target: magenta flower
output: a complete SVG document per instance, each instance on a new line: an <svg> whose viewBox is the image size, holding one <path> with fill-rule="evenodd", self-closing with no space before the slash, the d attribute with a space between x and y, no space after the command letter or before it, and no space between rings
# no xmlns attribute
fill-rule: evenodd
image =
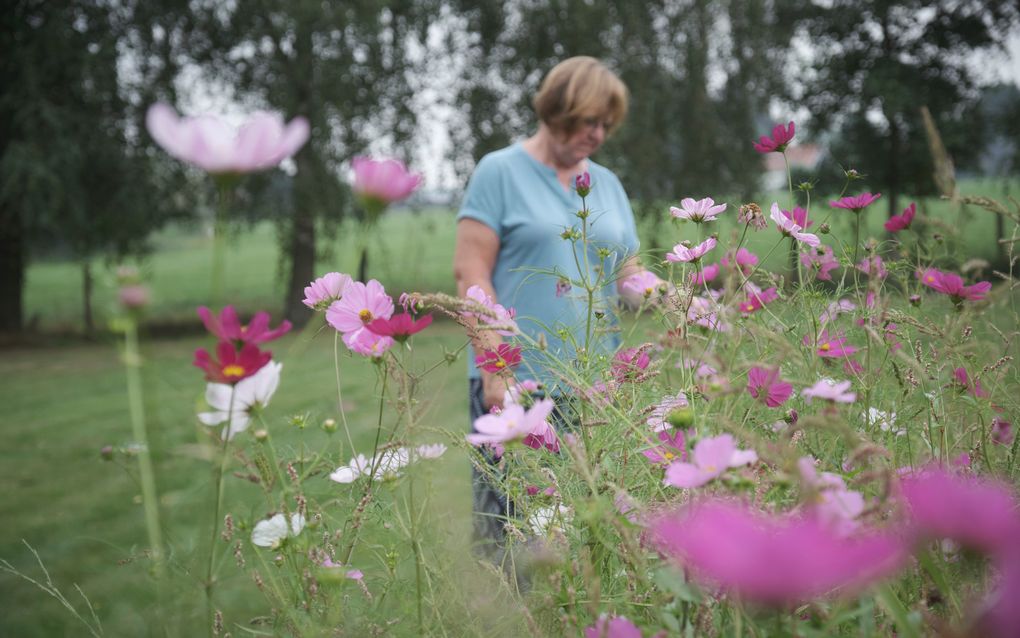
<svg viewBox="0 0 1020 638"><path fill-rule="evenodd" d="M841 314L852 311L856 309L856 305L848 299L841 299L830 303L825 310L820 314L818 320L820 324L824 324L834 320Z"/></svg>
<svg viewBox="0 0 1020 638"><path fill-rule="evenodd" d="M499 373L506 369L511 369L519 365L522 360L521 354L522 348L505 343L499 343L495 351L490 350L486 350L476 356L475 361L475 365L482 370L491 373Z"/></svg>
<svg viewBox="0 0 1020 638"><path fill-rule="evenodd" d="M508 309L497 303L478 285L472 285L465 293L467 299L476 303L484 308L489 312L477 312L465 311L461 313L466 317L475 317L483 323L492 326L495 332L503 336L510 336L516 333L518 329L514 319L515 315L515 309Z"/></svg>
<svg viewBox="0 0 1020 638"><path fill-rule="evenodd" d="M739 248L735 253L728 251L720 261L722 266L729 268L732 262L745 276L750 275L754 268L759 262L759 257L745 248Z"/></svg>
<svg viewBox="0 0 1020 638"><path fill-rule="evenodd" d="M505 405L503 410L496 414L485 414L474 421L475 432L465 436L467 441L473 445L497 445L507 442L521 439L534 432L545 434L549 425L546 420L556 405L551 399L543 399L538 401L528 410L517 404Z"/></svg>
<svg viewBox="0 0 1020 638"><path fill-rule="evenodd" d="M752 397L769 407L778 407L787 401L791 395L793 389L791 384L780 379L778 368L763 368L755 366L749 369L747 374L748 380L747 390Z"/></svg>
<svg viewBox="0 0 1020 638"><path fill-rule="evenodd" d="M384 336L371 331L368 327L364 327L351 331L342 334L342 340L347 347L353 352L369 357L376 358L380 357L393 346L394 342L393 338L389 336Z"/></svg>
<svg viewBox="0 0 1020 638"><path fill-rule="evenodd" d="M373 321L380 318L387 319L391 317L394 311L394 304L391 297L385 293L383 286L377 280L372 279L367 284L360 282L352 282L346 286L342 298L329 306L326 312L326 319L329 324L342 333L352 332L365 327Z"/></svg>
<svg viewBox="0 0 1020 638"><path fill-rule="evenodd" d="M796 206L792 211L783 210L781 211L783 215L805 230L815 223L807 218L808 212L800 206Z"/></svg>
<svg viewBox="0 0 1020 638"><path fill-rule="evenodd" d="M204 306L200 306L197 311L207 330L220 340L229 342L238 347L242 344L259 344L274 340L287 333L291 328L291 323L284 319L276 329L269 330L270 315L263 311L257 312L252 318L249 324L243 326L239 320L235 309L231 304L224 307L219 316L214 315L210 309Z"/></svg>
<svg viewBox="0 0 1020 638"><path fill-rule="evenodd" d="M997 416L993 418L991 425L991 439L994 444L1009 446L1013 441L1015 436L1011 422L1001 417Z"/></svg>
<svg viewBox="0 0 1020 638"><path fill-rule="evenodd" d="M985 294L992 288L991 283L986 281L968 286L964 286L962 278L954 273L944 272L931 268L917 274L923 284L941 293L949 296L954 304L959 306L965 301L978 301L984 299Z"/></svg>
<svg viewBox="0 0 1020 638"><path fill-rule="evenodd" d="M352 282L352 278L348 275L337 272L330 272L314 280L304 290L305 298L302 303L315 310L325 310L332 302L341 298L347 285Z"/></svg>
<svg viewBox="0 0 1020 638"><path fill-rule="evenodd" d="M647 298L655 294L660 294L666 292L667 287L665 282L652 272L643 270L622 280L621 285L622 290L633 293L642 295Z"/></svg>
<svg viewBox="0 0 1020 638"><path fill-rule="evenodd" d="M771 287L763 291L756 291L752 289L748 294L746 300L739 305L739 310L745 314L749 314L761 309L766 305L778 299L777 287ZM750 289L753 285L749 283L748 286Z"/></svg>
<svg viewBox="0 0 1020 638"><path fill-rule="evenodd" d="M617 616L610 619L603 615L601 615L594 625L587 627L584 631L584 638L642 638L642 634L639 628L635 626L632 622L625 617L621 616Z"/></svg>
<svg viewBox="0 0 1020 638"><path fill-rule="evenodd" d="M916 214L916 203L911 203L903 212L901 215L893 215L885 222L884 227L887 231L894 232L898 232L909 228Z"/></svg>
<svg viewBox="0 0 1020 638"><path fill-rule="evenodd" d="M391 203L405 199L421 184L421 175L409 172L403 163L394 159L378 160L360 156L351 160L354 174L352 190L368 207L380 210Z"/></svg>
<svg viewBox="0 0 1020 638"><path fill-rule="evenodd" d="M816 279L826 281L832 281L831 271L839 267L839 262L835 257L832 247L827 245L822 245L812 250L800 254L800 261L810 271L815 273Z"/></svg>
<svg viewBox="0 0 1020 638"><path fill-rule="evenodd" d="M615 354L611 366L611 371L614 378L618 383L633 381L638 377L643 370L647 369L650 363L650 358L646 350L642 348L629 348L621 350Z"/></svg>
<svg viewBox="0 0 1020 638"><path fill-rule="evenodd" d="M855 346L846 344L846 339L842 333L838 333L834 336L830 336L827 330L822 330L819 334L814 344L817 355L824 358L844 358L856 353L858 349ZM811 345L811 341L809 336L805 336L803 340L804 345Z"/></svg>
<svg viewBox="0 0 1020 638"><path fill-rule="evenodd" d="M859 213L865 208L881 197L880 193L873 194L869 192L866 192L856 196L847 196L835 201L830 201L830 207L839 208L850 210L855 213Z"/></svg>
<svg viewBox="0 0 1020 638"><path fill-rule="evenodd" d="M778 124L773 128L771 137L767 136L761 136L758 142L754 143L754 149L758 152L764 154L772 152L783 152L795 136L795 125L792 120L785 128L782 124Z"/></svg>
<svg viewBox="0 0 1020 638"><path fill-rule="evenodd" d="M879 255L873 255L864 259L856 265L857 270L876 279L883 279L889 274L882 259Z"/></svg>
<svg viewBox="0 0 1020 638"><path fill-rule="evenodd" d="M666 255L666 260L672 262L687 262L696 263L703 256L717 246L717 241L714 237L710 237L703 242L692 248L688 248L682 244L675 245L672 252Z"/></svg>
<svg viewBox="0 0 1020 638"><path fill-rule="evenodd" d="M712 264L703 267L700 272L691 273L689 278L692 285L696 286L703 285L717 278L720 270L720 264Z"/></svg>
<svg viewBox="0 0 1020 638"><path fill-rule="evenodd" d="M306 119L299 117L285 125L281 114L260 112L254 114L238 129L218 119L207 116L180 118L172 107L162 103L152 104L147 113L146 125L152 138L173 157L194 165L212 174L240 174L272 168L298 151L308 139L310 130Z"/></svg>
<svg viewBox="0 0 1020 638"><path fill-rule="evenodd" d="M785 215L780 210L777 203L773 203L770 212L770 217L777 225L777 227L784 236L791 237L812 247L816 247L821 243L819 238L816 235L802 232L803 228Z"/></svg>
<svg viewBox="0 0 1020 638"><path fill-rule="evenodd" d="M957 386L964 391L968 391L976 398L986 398L990 394L982 388L979 380L975 378L972 384L966 369L962 367L958 367L953 370L954 381Z"/></svg>
<svg viewBox="0 0 1020 638"><path fill-rule="evenodd" d="M989 553L996 553L1013 548L1020 533L1020 516L1017 512L1017 503L1008 485L975 477L960 476L936 467L931 467L911 476L904 478L901 483L902 494L909 510L912 529L919 538L949 538L962 544Z"/></svg>
<svg viewBox="0 0 1020 638"><path fill-rule="evenodd" d="M578 195L583 198L587 197L591 190L591 175L586 171L579 174L575 177L575 189Z"/></svg>
<svg viewBox="0 0 1020 638"><path fill-rule="evenodd" d="M389 318L378 318L368 324L367 328L374 333L381 336L390 337L399 342L404 342L411 336L427 328L433 321L432 314L426 315L417 320L409 313L394 314Z"/></svg>
<svg viewBox="0 0 1020 638"><path fill-rule="evenodd" d="M680 207L671 207L670 212L673 217L698 223L714 221L719 213L725 212L727 205L724 203L717 205L710 196L700 200L696 200L692 198L682 198Z"/></svg>
<svg viewBox="0 0 1020 638"><path fill-rule="evenodd" d="M205 348L199 348L195 350L193 365L205 371L207 380L213 382L234 385L240 381L255 374L271 360L272 354L268 351L263 352L253 343L244 343L239 350L232 342L220 341L216 348L216 358L212 358Z"/></svg>
<svg viewBox="0 0 1020 638"><path fill-rule="evenodd" d="M721 308L716 298L716 291L709 291L709 295L692 297L687 313L687 320L691 323L714 331L725 332L730 331L730 325L720 317Z"/></svg>
<svg viewBox="0 0 1020 638"><path fill-rule="evenodd" d="M851 387L851 381L844 381L838 382L828 379L821 379L812 386L803 390L800 395L809 401L813 398L823 399L835 403L853 403L856 399L856 394L849 391Z"/></svg>
<svg viewBox="0 0 1020 638"><path fill-rule="evenodd" d="M862 587L893 573L900 567L906 556L902 543L893 536L875 533L846 538L830 530L822 522L808 518L766 516L741 506L715 500L660 519L652 527L653 537L660 548L694 570L698 577L712 582L750 601L779 606L809 600L837 589Z"/></svg>
<svg viewBox="0 0 1020 638"><path fill-rule="evenodd" d="M657 440L662 443L657 444L653 441L649 442L655 446L641 452L652 464L668 464L678 460L682 461L686 459L686 454L685 439L682 430L677 429L671 434L669 430L663 430L658 433Z"/></svg>
<svg viewBox="0 0 1020 638"><path fill-rule="evenodd" d="M664 484L680 488L690 488L699 487L722 475L727 469L757 462L757 453L752 450L738 450L732 435L725 434L714 437L703 438L695 445L691 455L693 463L674 462L669 465L665 475Z"/></svg>

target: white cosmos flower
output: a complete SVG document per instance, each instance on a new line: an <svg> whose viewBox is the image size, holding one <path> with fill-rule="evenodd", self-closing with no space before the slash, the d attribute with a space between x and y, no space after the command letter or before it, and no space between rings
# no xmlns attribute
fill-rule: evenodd
<svg viewBox="0 0 1020 638"><path fill-rule="evenodd" d="M569 507L559 504L560 505L539 508L531 512L528 517L527 522L533 533L540 536L553 531L562 531L562 528L572 520L572 511Z"/></svg>
<svg viewBox="0 0 1020 638"><path fill-rule="evenodd" d="M441 457L448 448L443 444L427 444L416 447L417 457L423 459L435 459Z"/></svg>
<svg viewBox="0 0 1020 638"><path fill-rule="evenodd" d="M199 420L205 425L214 426L230 420L230 424L222 429L221 436L231 439L237 434L244 431L248 428L252 412L268 405L279 384L283 364L271 361L253 375L240 381L233 387L227 384L207 383L206 401L214 411L198 413ZM231 395L233 391L233 404L231 409Z"/></svg>
<svg viewBox="0 0 1020 638"><path fill-rule="evenodd" d="M901 436L905 434L907 430L895 427L896 419L896 412L885 412L873 407L869 407L868 411L862 415L867 423L871 425L876 425L884 432L891 432L897 436Z"/></svg>
<svg viewBox="0 0 1020 638"><path fill-rule="evenodd" d="M398 478L401 474L401 470L412 462L422 459L436 459L443 455L448 448L442 444L420 445L411 451L407 448L398 448L385 450L377 455L374 460L360 454L351 459L349 464L338 468L330 474L329 478L336 482L345 484L352 483L362 477L370 474L374 464L375 468L374 476L375 480Z"/></svg>
<svg viewBox="0 0 1020 638"><path fill-rule="evenodd" d="M261 521L255 525L252 534L252 544L262 547L276 548L289 536L296 536L303 530L306 520L301 514L295 513L291 515L289 529L284 514L279 513L269 519Z"/></svg>

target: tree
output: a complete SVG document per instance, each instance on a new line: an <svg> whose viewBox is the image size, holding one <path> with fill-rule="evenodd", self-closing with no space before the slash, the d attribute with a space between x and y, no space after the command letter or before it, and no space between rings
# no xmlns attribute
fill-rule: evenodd
<svg viewBox="0 0 1020 638"><path fill-rule="evenodd" d="M1015 1L961 2L954 0L834 0L824 3L806 2L791 13L815 52L797 101L809 109L818 128L832 128L838 132L834 152L844 161L867 172L872 186L883 190L891 215L899 212L899 196L905 192L920 194L933 192L932 169L918 109L924 104L930 109L950 154L959 162L967 162L979 150L974 138L976 89L967 65L969 55L986 47L999 46L1020 12Z"/></svg>

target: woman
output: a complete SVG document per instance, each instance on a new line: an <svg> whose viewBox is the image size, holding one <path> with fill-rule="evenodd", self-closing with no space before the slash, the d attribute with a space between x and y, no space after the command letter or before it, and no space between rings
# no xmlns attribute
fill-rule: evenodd
<svg viewBox="0 0 1020 638"><path fill-rule="evenodd" d="M584 346L588 329L587 296L575 290L564 292L561 281L582 278L579 269L588 264L588 281L596 281L596 268L603 262L606 278L616 274L620 281L642 270L637 259L638 241L633 214L625 191L614 173L588 159L621 123L627 111L628 91L620 79L597 59L577 56L561 62L546 75L533 103L539 122L538 131L526 140L482 157L471 177L458 215L454 268L459 294L463 297L471 286L478 286L500 305L514 309L521 332L545 344L544 350L526 349L517 377L538 380L554 398L564 393L552 362L569 362L577 359L577 349ZM469 354L471 422L494 406L501 406L504 394L513 377L509 370L495 375L475 368L473 352ZM475 503L476 519L476 536L499 538L499 517L509 511L504 498L476 475ZM596 303L602 317L590 350L610 353L619 345L617 336L604 328L613 323L613 284L600 290ZM587 262L580 253L583 245L561 237L567 228L580 228L582 200L574 188L577 175L588 173L593 187L585 202L591 213L588 219L589 251ZM474 350L495 350L501 338L494 331L484 330L474 338ZM534 270L561 272L563 278L538 273Z"/></svg>

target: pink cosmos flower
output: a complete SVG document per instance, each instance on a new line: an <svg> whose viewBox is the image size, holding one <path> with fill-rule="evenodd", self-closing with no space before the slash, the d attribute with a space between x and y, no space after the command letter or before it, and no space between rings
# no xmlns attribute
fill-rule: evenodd
<svg viewBox="0 0 1020 638"><path fill-rule="evenodd" d="M380 335L372 331L367 327L363 327L349 332L343 333L341 338L344 343L351 351L364 356L376 358L381 356L392 347L394 343L394 339L389 336Z"/></svg>
<svg viewBox="0 0 1020 638"><path fill-rule="evenodd" d="M888 232L898 232L909 228L916 214L916 203L911 203L903 212L901 215L893 215L885 222L884 227Z"/></svg>
<svg viewBox="0 0 1020 638"><path fill-rule="evenodd" d="M149 108L146 118L146 126L153 139L173 157L194 165L212 174L235 174L252 172L275 167L283 160L295 154L308 140L310 129L307 120L299 117L285 125L281 114L260 112L253 115L238 129L218 119L207 116L180 118L172 107L158 102Z"/></svg>
<svg viewBox="0 0 1020 638"><path fill-rule="evenodd" d="M284 319L276 329L269 330L270 315L263 311L257 312L247 325L240 324L236 311L232 305L224 306L219 316L214 315L210 309L202 305L196 310L208 331L222 341L226 341L238 346L242 344L259 344L274 340L286 334L291 328L291 323Z"/></svg>
<svg viewBox="0 0 1020 638"><path fill-rule="evenodd" d="M613 377L616 382L621 383L635 380L643 370L647 369L650 363L650 359L646 348L628 348L618 351L614 357L611 366L611 370Z"/></svg>
<svg viewBox="0 0 1020 638"><path fill-rule="evenodd" d="M835 320L840 314L852 311L856 309L856 305L848 299L842 299L837 301L831 302L819 317L819 323L824 324Z"/></svg>
<svg viewBox="0 0 1020 638"><path fill-rule="evenodd" d="M875 255L867 257L855 266L859 271L876 279L883 279L889 274L882 259L879 255Z"/></svg>
<svg viewBox="0 0 1020 638"><path fill-rule="evenodd" d="M795 125L792 120L785 128L782 124L778 124L773 128L771 137L767 136L761 136L758 142L754 143L754 149L761 154L766 154L772 152L783 152L795 136Z"/></svg>
<svg viewBox="0 0 1020 638"><path fill-rule="evenodd" d="M763 368L755 366L749 369L747 374L748 380L747 390L752 397L769 407L778 407L787 401L791 395L793 389L791 384L780 379L778 368Z"/></svg>
<svg viewBox="0 0 1020 638"><path fill-rule="evenodd" d="M569 292L572 288L571 282L567 279L563 278L559 278L556 283L555 290L555 296L558 298L562 297Z"/></svg>
<svg viewBox="0 0 1020 638"><path fill-rule="evenodd" d="M1020 532L1020 516L1017 511L1017 503L1008 485L979 478L960 476L936 467L931 467L901 480L902 493L909 510L913 532L921 538L947 538L988 553L997 553L1013 547Z"/></svg>
<svg viewBox="0 0 1020 638"><path fill-rule="evenodd" d="M1009 446L1013 441L1015 436L1011 422L1001 417L997 416L993 418L991 425L991 439L994 444Z"/></svg>
<svg viewBox="0 0 1020 638"><path fill-rule="evenodd" d="M675 245L672 252L666 254L666 260L672 262L696 262L709 251L716 247L717 241L714 237L710 237L703 242L692 248L688 248L682 244Z"/></svg>
<svg viewBox="0 0 1020 638"><path fill-rule="evenodd" d="M755 291L752 284L748 283L746 287L752 288L749 292L746 300L739 305L740 311L745 314L749 314L761 309L766 305L778 299L777 287L771 287L763 291Z"/></svg>
<svg viewBox="0 0 1020 638"><path fill-rule="evenodd" d="M510 336L517 333L518 329L514 319L515 315L514 309L508 309L497 303L478 285L473 285L464 293L467 299L476 303L487 309L490 313L464 311L463 315L467 317L475 317L483 323L492 326L499 326L493 331L503 336Z"/></svg>
<svg viewBox="0 0 1020 638"><path fill-rule="evenodd" d="M526 446L538 450L544 447L553 453L558 453L560 449L559 438L554 427L546 421L542 421L529 433L523 438L522 443ZM550 496L555 494L555 490L548 487L545 493Z"/></svg>
<svg viewBox="0 0 1020 638"><path fill-rule="evenodd" d="M330 272L314 280L304 290L305 298L302 303L315 310L325 310L332 302L341 298L346 287L352 280L351 276L338 272Z"/></svg>
<svg viewBox="0 0 1020 638"><path fill-rule="evenodd" d="M839 262L835 257L832 247L827 245L822 245L812 250L800 254L800 261L810 272L814 272L816 279L824 281L832 281L831 271L839 267Z"/></svg>
<svg viewBox="0 0 1020 638"><path fill-rule="evenodd" d="M851 381L843 381L837 382L830 379L821 379L812 386L803 390L800 395L809 401L813 398L825 400L835 403L853 403L856 399L856 394L849 391L851 387Z"/></svg>
<svg viewBox="0 0 1020 638"><path fill-rule="evenodd" d="M742 247L735 252L729 250L720 261L721 266L729 268L732 262L746 277L750 275L754 268L759 262L759 258L753 253Z"/></svg>
<svg viewBox="0 0 1020 638"><path fill-rule="evenodd" d="M593 626L587 627L584 631L584 638L642 638L642 634L639 628L625 617L621 616L616 616L611 619L602 614Z"/></svg>
<svg viewBox="0 0 1020 638"><path fill-rule="evenodd" d="M976 398L987 398L990 394L982 388L979 380L975 378L972 384L966 369L962 367L954 368L953 374L955 384L964 391L968 391Z"/></svg>
<svg viewBox="0 0 1020 638"><path fill-rule="evenodd" d="M403 163L394 159L384 159L380 160L359 156L352 159L352 167L354 175L352 190L362 200L381 208L391 203L405 199L421 184L421 175L409 172Z"/></svg>
<svg viewBox="0 0 1020 638"><path fill-rule="evenodd" d="M342 298L329 306L326 313L327 322L337 330L343 333L352 332L365 327L373 321L380 318L387 319L391 317L394 311L394 304L392 298L386 294L382 284L373 279L366 284L361 282L354 281L346 286Z"/></svg>
<svg viewBox="0 0 1020 638"><path fill-rule="evenodd" d="M817 473L814 458L807 456L798 460L798 468L801 478L811 497L807 505L809 510L830 530L842 536L846 536L855 531L859 526L857 519L865 510L865 500L860 492L848 490L843 478L835 474L827 472Z"/></svg>
<svg viewBox="0 0 1020 638"><path fill-rule="evenodd" d="M846 209L858 213L881 197L880 193L873 194L869 192L866 192L856 196L847 196L835 201L830 201L830 207Z"/></svg>
<svg viewBox="0 0 1020 638"><path fill-rule="evenodd" d="M575 177L575 190L580 197L585 198L590 192L592 187L591 182L591 175L586 171L579 174Z"/></svg>
<svg viewBox="0 0 1020 638"><path fill-rule="evenodd" d="M507 343L499 343L495 351L490 350L486 350L476 356L475 361L475 365L482 370L491 373L498 373L508 368L511 369L519 365L522 359L521 353L523 349L519 346L513 346Z"/></svg>
<svg viewBox="0 0 1020 638"><path fill-rule="evenodd" d="M473 445L495 445L521 439L534 432L539 432L544 436L549 425L546 421L556 404L550 399L541 399L528 409L516 404L505 405L502 411L497 414L485 414L474 421L475 432L466 435L467 441Z"/></svg>
<svg viewBox="0 0 1020 638"><path fill-rule="evenodd" d="M212 358L205 348L199 348L195 350L193 365L205 371L207 380L213 382L233 385L257 372L271 360L272 354L268 351L263 352L253 343L246 343L238 350L234 343L226 341L220 341L216 348L216 359Z"/></svg>
<svg viewBox="0 0 1020 638"><path fill-rule="evenodd" d="M145 307L150 302L150 293L147 286L140 284L125 284L118 289L117 298L121 306L130 310L138 310Z"/></svg>
<svg viewBox="0 0 1020 638"><path fill-rule="evenodd" d="M695 445L691 455L693 463L673 462L668 466L664 481L665 485L681 488L690 488L699 487L722 475L727 469L757 462L757 453L752 450L738 450L732 435L725 434L714 437L703 438Z"/></svg>
<svg viewBox="0 0 1020 638"><path fill-rule="evenodd" d="M695 200L692 198L682 198L680 207L671 207L670 212L673 217L698 223L714 221L719 213L724 212L727 206L725 203L716 205L714 200L710 196L700 200Z"/></svg>
<svg viewBox="0 0 1020 638"><path fill-rule="evenodd" d="M783 215L805 230L814 224L814 222L807 219L808 212L800 206L796 206L792 211L783 210L781 211Z"/></svg>
<svg viewBox="0 0 1020 638"><path fill-rule="evenodd" d="M995 560L995 569L1001 575L996 589L984 606L986 610L975 624L972 635L993 638L1016 638L1017 629L1020 625L1020 607L1016 601L1020 600L1020 551L1015 550Z"/></svg>
<svg viewBox="0 0 1020 638"><path fill-rule="evenodd" d="M699 286L714 280L718 276L720 269L720 264L712 264L703 267L700 272L691 273L690 278L691 285Z"/></svg>
<svg viewBox="0 0 1020 638"><path fill-rule="evenodd" d="M662 432L667 431L673 427L670 421L672 413L679 410L688 409L690 404L684 392L679 392L677 395L664 397L654 408L646 420L646 424L651 427L653 432Z"/></svg>
<svg viewBox="0 0 1020 638"><path fill-rule="evenodd" d="M628 277L622 281L620 285L623 291L644 295L647 299L656 294L660 294L666 291L666 283L655 274L647 270L643 270Z"/></svg>
<svg viewBox="0 0 1020 638"><path fill-rule="evenodd" d="M902 543L893 536L875 533L846 538L830 530L819 521L810 518L765 516L746 507L719 501L710 501L684 512L663 517L652 526L653 537L661 549L692 568L699 578L706 579L750 601L779 606L809 600L841 588L859 588L893 573L900 567L906 556Z"/></svg>
<svg viewBox="0 0 1020 638"><path fill-rule="evenodd" d="M816 247L821 243L819 238L816 235L802 232L803 228L792 220L785 216L780 210L777 203L773 203L770 212L770 218L776 223L779 230L784 236L791 237L812 247Z"/></svg>
<svg viewBox="0 0 1020 638"><path fill-rule="evenodd" d="M917 275L923 284L941 293L948 295L955 305L961 305L963 301L978 301L984 299L985 294L992 288L991 283L986 281L964 287L962 278L954 273L944 272L929 268Z"/></svg>
<svg viewBox="0 0 1020 638"><path fill-rule="evenodd" d="M399 342L404 342L411 336L427 328L433 321L432 314L426 315L416 320L411 314L407 312L393 315L389 318L379 318L372 321L367 325L367 329L380 336L390 337Z"/></svg>
<svg viewBox="0 0 1020 638"><path fill-rule="evenodd" d="M683 461L686 457L685 439L682 430L677 429L671 434L669 430L664 430L659 432L657 437L660 444L656 445L654 441L649 442L655 446L642 452L642 453L652 464L668 464L678 460Z"/></svg>
<svg viewBox="0 0 1020 638"><path fill-rule="evenodd" d="M830 336L827 330L822 330L815 341L814 344L817 355L824 358L845 358L857 352L856 346L846 344L846 339L842 333L838 333L834 336ZM803 337L802 342L806 345L811 346L810 335Z"/></svg>
<svg viewBox="0 0 1020 638"><path fill-rule="evenodd" d="M709 291L709 296L696 296L692 298L687 313L687 319L690 323L721 332L728 332L731 326L721 318L721 308L717 300L717 291Z"/></svg>

